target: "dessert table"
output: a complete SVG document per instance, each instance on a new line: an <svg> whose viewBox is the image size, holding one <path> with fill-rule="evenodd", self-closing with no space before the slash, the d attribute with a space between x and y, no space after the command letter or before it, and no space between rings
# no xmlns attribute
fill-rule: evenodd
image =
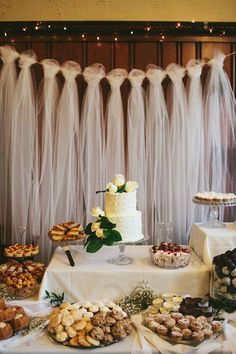
<svg viewBox="0 0 236 354"><path fill-rule="evenodd" d="M125 254L133 258L133 263L129 265L117 265L108 263L107 260L113 258L118 255L118 246L104 247L98 252L94 254L90 254L85 252L82 246L72 246L71 251L75 262L75 266L71 267L68 262L66 255L61 247L57 248L45 273L39 292L39 300L45 296L45 290L62 293L65 290L66 300L71 302L103 299L107 298L113 300L119 299L122 295L126 295L130 293L139 281L147 281L152 289L157 293L178 292L178 294L189 294L192 296L204 296L209 292L210 270L193 251L189 265L185 268L173 269L165 269L159 268L152 263L149 254L149 250L150 246L142 245L135 245L133 246L126 246Z"/></svg>
<svg viewBox="0 0 236 354"><path fill-rule="evenodd" d="M224 253L228 250L233 250L236 246L236 225L233 223L225 223L225 228L207 228L199 224L193 224L192 227L189 240L189 245L205 264L210 268L212 267L212 258L217 255Z"/></svg>

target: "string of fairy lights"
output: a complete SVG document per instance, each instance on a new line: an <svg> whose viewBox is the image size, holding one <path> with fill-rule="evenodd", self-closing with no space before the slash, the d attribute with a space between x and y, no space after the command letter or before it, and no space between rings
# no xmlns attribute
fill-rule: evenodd
<svg viewBox="0 0 236 354"><path fill-rule="evenodd" d="M223 23L197 22L193 19L189 22L157 22L150 24L142 22L135 22L116 24L116 22L106 23L106 28L103 22L71 22L51 22L51 23L39 21L40 22L13 23L0 23L0 38L6 40L8 37L22 34L29 35L47 34L48 35L59 34L76 35L84 41L89 37L93 36L97 41L101 41L104 38L109 36L116 42L123 36L141 36L139 35L151 36L160 35L160 41L164 41L167 35L177 34L210 35L219 36L236 35L236 23ZM118 28L114 32L113 30L114 26Z"/></svg>

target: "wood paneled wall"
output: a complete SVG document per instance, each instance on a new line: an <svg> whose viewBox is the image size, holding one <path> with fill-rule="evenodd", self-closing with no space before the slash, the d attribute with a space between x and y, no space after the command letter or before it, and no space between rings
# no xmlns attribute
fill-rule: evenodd
<svg viewBox="0 0 236 354"><path fill-rule="evenodd" d="M191 58L204 59L211 59L215 47L223 51L226 55L236 51L236 37L204 37L182 36L184 37L169 36L161 42L160 38L139 36L132 38L131 36L118 38L118 41L114 41L114 38L104 37L98 41L88 37L84 40L75 36L63 36L59 35L49 36L25 36L19 35L1 42L1 45L8 44L15 46L16 50L20 52L24 50L33 49L36 53L39 61L45 58L52 58L58 60L60 64L67 60L74 60L80 63L82 70L87 66L96 62L101 63L105 66L106 72L118 67L127 69L128 71L134 68L140 69L145 71L148 64L152 63L164 68L169 64L174 62L184 66ZM236 54L226 58L225 63L225 69L230 79L234 92L236 89Z"/></svg>

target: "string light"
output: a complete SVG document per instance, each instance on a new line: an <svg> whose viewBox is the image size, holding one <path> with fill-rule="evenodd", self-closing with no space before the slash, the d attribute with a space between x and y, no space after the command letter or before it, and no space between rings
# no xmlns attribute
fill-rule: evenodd
<svg viewBox="0 0 236 354"><path fill-rule="evenodd" d="M151 27L149 26L145 29L149 32L151 29Z"/></svg>
<svg viewBox="0 0 236 354"><path fill-rule="evenodd" d="M195 23L195 21L196 20L192 19L192 23Z"/></svg>
<svg viewBox="0 0 236 354"><path fill-rule="evenodd" d="M4 36L7 37L7 33L5 32L4 31Z"/></svg>
<svg viewBox="0 0 236 354"><path fill-rule="evenodd" d="M181 23L179 21L176 25L176 28L180 28L181 27Z"/></svg>
<svg viewBox="0 0 236 354"><path fill-rule="evenodd" d="M39 26L37 24L35 27L35 30L38 30L39 28Z"/></svg>
<svg viewBox="0 0 236 354"><path fill-rule="evenodd" d="M85 38L85 34L83 34L80 36L84 39Z"/></svg>
<svg viewBox="0 0 236 354"><path fill-rule="evenodd" d="M209 32L212 33L213 32L213 28L209 28Z"/></svg>
<svg viewBox="0 0 236 354"><path fill-rule="evenodd" d="M64 26L64 30L67 30L67 28L68 27Z"/></svg>
<svg viewBox="0 0 236 354"><path fill-rule="evenodd" d="M97 38L98 42L100 39L100 37L98 35Z"/></svg>
<svg viewBox="0 0 236 354"><path fill-rule="evenodd" d="M119 39L116 37L113 39L116 41Z"/></svg>
<svg viewBox="0 0 236 354"><path fill-rule="evenodd" d="M163 35L160 37L163 39L165 39L165 36Z"/></svg>
<svg viewBox="0 0 236 354"><path fill-rule="evenodd" d="M51 25L49 23L48 28L51 28Z"/></svg>

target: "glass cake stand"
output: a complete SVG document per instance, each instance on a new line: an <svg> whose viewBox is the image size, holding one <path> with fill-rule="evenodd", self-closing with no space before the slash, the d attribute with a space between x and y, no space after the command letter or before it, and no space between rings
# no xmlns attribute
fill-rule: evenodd
<svg viewBox="0 0 236 354"><path fill-rule="evenodd" d="M112 264L119 265L128 265L132 263L133 261L133 259L132 258L125 255L125 249L126 245L136 245L141 244L149 239L149 236L143 236L142 238L136 241L132 242L119 242L115 244L118 245L119 249L119 253L117 257L107 260L107 262Z"/></svg>
<svg viewBox="0 0 236 354"><path fill-rule="evenodd" d="M194 197L193 200L194 203L202 205L209 206L210 207L209 212L209 218L207 222L208 223L203 224L204 227L211 228L224 228L225 226L225 224L223 222L219 221L219 208L222 206L227 207L232 206L236 206L236 201L229 201L231 202L223 201L219 202L215 201L210 201L200 200Z"/></svg>

